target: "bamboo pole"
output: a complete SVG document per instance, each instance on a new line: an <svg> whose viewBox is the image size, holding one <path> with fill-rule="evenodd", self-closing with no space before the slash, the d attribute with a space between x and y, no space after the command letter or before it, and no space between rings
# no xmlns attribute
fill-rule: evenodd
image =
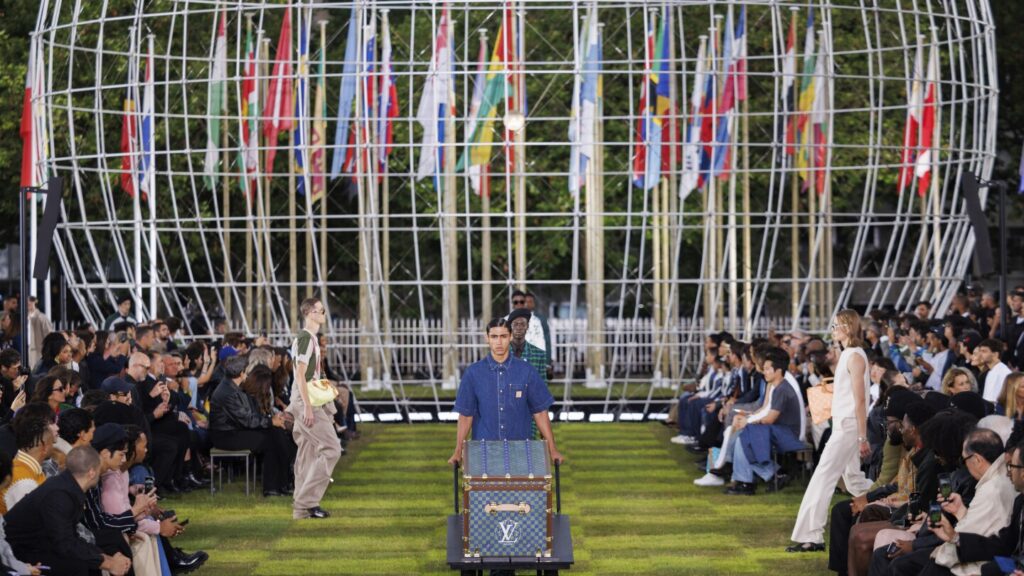
<svg viewBox="0 0 1024 576"><path fill-rule="evenodd" d="M226 120L221 120L221 139L222 163L223 167L221 173L223 233L224 244L223 257L223 297L225 318L229 326L233 326L233 304L231 287L234 281L231 265L231 224L230 220L231 210L230 181L228 170L230 159L228 152L228 126ZM228 95L225 81L223 95L223 107L226 108L228 103L227 99Z"/></svg>
<svg viewBox="0 0 1024 576"><path fill-rule="evenodd" d="M587 222L586 227L587 280L586 291L588 310L588 341L587 366L595 378L601 378L604 362L603 331L605 318L604 311L605 292L604 287L604 187L603 112L603 92L599 89L594 116L594 156L588 168L586 187ZM599 38L603 38L603 23L598 23Z"/></svg>
<svg viewBox="0 0 1024 576"><path fill-rule="evenodd" d="M484 323L489 322L493 317L493 289L491 284L492 278L492 257L490 183L489 166L485 165L481 167L481 201L482 221L481 226L482 230L481 247L481 281L482 319Z"/></svg>
<svg viewBox="0 0 1024 576"><path fill-rule="evenodd" d="M745 98L743 102L742 119L742 155L743 175L742 198L743 226L742 230L743 256L742 273L743 277L743 327L744 339L749 341L753 332L753 284L752 280L753 270L752 245L751 214L750 149L749 120L749 98Z"/></svg>
<svg viewBox="0 0 1024 576"><path fill-rule="evenodd" d="M514 106L515 112L523 116L523 125L515 134L515 203L516 253L516 277L520 289L525 290L527 279L526 271L527 257L526 207L525 146L526 129L523 102L525 77L522 71L523 61L525 54L525 39L522 33L525 12L517 10L517 17L514 26L516 34L511 36L519 41L519 50L516 55L516 60L514 73L518 79L514 93Z"/></svg>
<svg viewBox="0 0 1024 576"><path fill-rule="evenodd" d="M455 387L458 370L458 337L457 332L459 324L458 301L458 275L457 200L457 191L455 174L456 158L454 119L446 106L446 123L450 128L445 130L442 202L441 215L445 265L443 267L446 277L443 284L443 294L445 302L444 335L445 343L444 347L443 378L448 385ZM455 37L455 22L451 21L450 37Z"/></svg>
<svg viewBox="0 0 1024 576"><path fill-rule="evenodd" d="M714 252L715 256L713 280L715 302L715 324L720 329L724 329L725 302L722 296L724 291L721 282L722 272L720 268L724 253L722 226L723 226L723 217L721 209L723 202L723 194L722 187L717 185L717 177L713 175L714 170L712 168L709 178L711 182L712 194L714 200L713 209L714 235ZM717 109L717 103L721 101L721 96L724 91L725 78L724 61L725 55L720 53L716 56L721 73L720 81L716 83L717 92L715 100L716 104L714 111L716 122L722 122L718 115L722 112ZM722 46L721 34L725 33L722 24L723 15L717 14L715 18L715 34L717 46Z"/></svg>
<svg viewBox="0 0 1024 576"><path fill-rule="evenodd" d="M799 228L799 211L800 207L799 174L795 167L795 157L796 151L794 151L794 157L789 159L790 167L790 194L791 216L791 232L790 236L791 244L791 306L792 330L796 330L799 326L801 311L800 298L800 244L801 236Z"/></svg>
<svg viewBox="0 0 1024 576"><path fill-rule="evenodd" d="M816 176L812 160L812 169L808 171L810 182L807 192L808 204L808 282L811 282L809 311L811 315L811 329L815 331L819 326L818 290L817 275L817 260L815 256L815 245L817 234L816 226L817 196L816 187L814 183ZM814 154L813 150L808 154L813 158ZM809 265L812 262L816 263L813 267Z"/></svg>
<svg viewBox="0 0 1024 576"><path fill-rule="evenodd" d="M669 351L666 359L668 376L674 383L679 377L679 359L676 327L678 320L678 267L680 243L675 242L680 221L678 179L678 165L682 159L678 157L679 142L677 138L681 137L683 133L680 127L682 112L686 107L685 96L680 103L676 79L677 69L675 33L670 32L668 36L669 46L670 109L674 117L671 122L670 173L667 179L668 187L667 209L668 213L665 250L668 279L665 284L666 318L666 341ZM676 24L670 20L669 30L673 30ZM674 19L675 11L670 11L670 17Z"/></svg>
<svg viewBox="0 0 1024 576"><path fill-rule="evenodd" d="M738 334L739 298L738 268L737 223L737 178L735 166L731 166L729 173L728 205L727 224L728 268L728 322L729 330L734 334ZM737 147L738 131L732 130L730 135L729 152L731 158L735 160Z"/></svg>
<svg viewBox="0 0 1024 576"><path fill-rule="evenodd" d="M270 279L276 277L273 273L273 257L271 227L271 223L269 219L272 178L272 167L267 165L266 160L269 151L263 150L263 164L266 170L263 175L264 181L261 200L262 206L261 222L263 229L264 255L267 274L267 284L265 288L264 314L265 322L264 328L269 332L273 332L273 303L274 299L273 290ZM270 39L265 37L262 29L258 33L260 40L260 55L261 82L259 82L260 96L259 103L261 104L267 101L268 89L270 66L269 61L270 47ZM258 138L264 138L264 147L271 145L262 134L262 130L258 130ZM287 318L282 318L283 322L287 324Z"/></svg>

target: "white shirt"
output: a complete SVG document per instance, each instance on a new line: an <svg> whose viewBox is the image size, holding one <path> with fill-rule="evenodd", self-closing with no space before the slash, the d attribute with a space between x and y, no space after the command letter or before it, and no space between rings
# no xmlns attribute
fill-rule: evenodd
<svg viewBox="0 0 1024 576"><path fill-rule="evenodd" d="M1004 363L1000 362L988 371L985 378L983 394L983 398L988 401L995 403L997 402L1002 391L1004 381L1006 377L1012 372Z"/></svg>
<svg viewBox="0 0 1024 576"><path fill-rule="evenodd" d="M925 385L929 389L941 392L941 384L944 374L943 370L946 364L949 352L947 349L943 351L935 354L925 351L922 355L923 360L932 366L932 371Z"/></svg>
<svg viewBox="0 0 1024 576"><path fill-rule="evenodd" d="M862 348L856 347L851 347L843 350L841 354L835 371L832 408L833 430L840 429L840 424L845 418L856 418L856 407L853 386L862 386L866 413L869 399L870 381L866 355ZM864 368L862 382L853 382L848 366L850 359L855 355L861 356Z"/></svg>

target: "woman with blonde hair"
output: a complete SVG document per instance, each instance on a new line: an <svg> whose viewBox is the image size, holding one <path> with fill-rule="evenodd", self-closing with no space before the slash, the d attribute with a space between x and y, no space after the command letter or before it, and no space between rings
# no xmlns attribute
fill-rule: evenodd
<svg viewBox="0 0 1024 576"><path fill-rule="evenodd" d="M1005 408L1004 415L1014 420L1024 419L1024 373L1020 372L1013 372L1006 377L1000 397L997 405Z"/></svg>
<svg viewBox="0 0 1024 576"><path fill-rule="evenodd" d="M861 469L861 461L871 455L871 448L867 438L867 419L870 383L867 358L865 353L860 315L855 310L845 309L837 313L831 324L832 337L839 345L841 350L833 381L832 420L832 435L827 443L804 495L791 538L796 544L787 548L787 552L808 552L825 551L824 531L832 497L839 479L843 478L845 486L854 498L853 507L856 512L866 503L866 495L872 483L866 477Z"/></svg>
<svg viewBox="0 0 1024 576"><path fill-rule="evenodd" d="M959 367L953 367L948 370L941 383L941 392L949 397L961 392L977 392L978 388L976 379L973 373L965 368Z"/></svg>

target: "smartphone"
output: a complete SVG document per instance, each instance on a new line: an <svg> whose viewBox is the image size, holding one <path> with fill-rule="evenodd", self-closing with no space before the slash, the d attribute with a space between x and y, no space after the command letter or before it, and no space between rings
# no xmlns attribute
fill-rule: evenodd
<svg viewBox="0 0 1024 576"><path fill-rule="evenodd" d="M940 492L944 500L948 500L952 492L952 487L950 478L948 474L943 474L939 476L939 484Z"/></svg>
<svg viewBox="0 0 1024 576"><path fill-rule="evenodd" d="M885 552L886 555L891 558L899 551L899 546L896 542L892 542L886 547Z"/></svg>
<svg viewBox="0 0 1024 576"><path fill-rule="evenodd" d="M941 506L937 503L931 503L929 510L929 523L932 528L937 527L940 525L942 518L942 511Z"/></svg>
<svg viewBox="0 0 1024 576"><path fill-rule="evenodd" d="M181 527L188 525L190 520L186 518L182 521L178 523Z"/></svg>
<svg viewBox="0 0 1024 576"><path fill-rule="evenodd" d="M172 509L167 509L169 510L164 510L163 512L160 516L160 520L162 520L170 518L174 518L176 515L175 511Z"/></svg>
<svg viewBox="0 0 1024 576"><path fill-rule="evenodd" d="M920 505L920 493L914 492L909 495L908 506L908 514L911 519L916 518L922 511Z"/></svg>
<svg viewBox="0 0 1024 576"><path fill-rule="evenodd" d="M153 477L149 476L144 479L144 492L148 494L152 492L154 488L155 481Z"/></svg>

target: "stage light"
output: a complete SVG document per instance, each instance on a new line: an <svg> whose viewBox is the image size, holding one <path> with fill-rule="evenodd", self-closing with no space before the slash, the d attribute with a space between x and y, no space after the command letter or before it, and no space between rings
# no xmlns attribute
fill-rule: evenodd
<svg viewBox="0 0 1024 576"><path fill-rule="evenodd" d="M365 413L361 414L356 414L355 419L357 423L372 422L376 421L375 416L371 413Z"/></svg>
<svg viewBox="0 0 1024 576"><path fill-rule="evenodd" d="M644 413L638 412L624 412L619 414L619 421L623 421L638 422L644 420Z"/></svg>
<svg viewBox="0 0 1024 576"><path fill-rule="evenodd" d="M666 421L668 418L668 413L651 413L647 415L647 420L660 421Z"/></svg>
<svg viewBox="0 0 1024 576"><path fill-rule="evenodd" d="M456 412L452 412L439 412L437 416L439 421L444 422L453 422L458 420L459 414Z"/></svg>
<svg viewBox="0 0 1024 576"><path fill-rule="evenodd" d="M399 422L403 420L403 414L399 412L392 413L382 413L378 415L379 422Z"/></svg>
<svg viewBox="0 0 1024 576"><path fill-rule="evenodd" d="M433 420L433 415L428 412L410 412L409 417L410 421L416 422L431 421Z"/></svg>
<svg viewBox="0 0 1024 576"><path fill-rule="evenodd" d="M559 421L583 421L585 417L585 413L581 411L571 411L569 412L563 412L559 413Z"/></svg>
<svg viewBox="0 0 1024 576"><path fill-rule="evenodd" d="M589 415L588 422L614 422L614 414L608 414L594 413Z"/></svg>

